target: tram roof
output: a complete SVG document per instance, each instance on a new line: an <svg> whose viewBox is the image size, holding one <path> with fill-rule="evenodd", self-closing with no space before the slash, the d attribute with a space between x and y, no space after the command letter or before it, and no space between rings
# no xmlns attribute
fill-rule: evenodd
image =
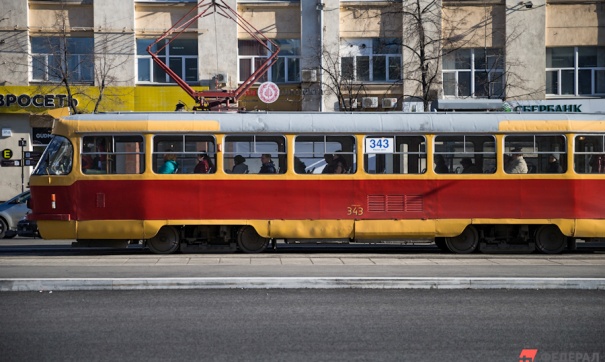
<svg viewBox="0 0 605 362"><path fill-rule="evenodd" d="M124 125L123 121L135 123L140 131L182 131L211 130L224 132L261 133L303 133L307 132L326 133L353 133L408 132L412 133L447 132L489 133L503 131L531 132L536 131L547 132L580 131L584 132L605 131L605 114L593 113L540 113L482 112L464 113L460 112L444 113L408 113L398 112L380 113L358 112L354 113L262 112L192 112L171 112L169 113L121 113L83 114L66 117L62 122L69 123L76 122L78 132L98 132L119 131ZM105 128L102 122L108 122ZM129 132L134 130L128 126Z"/></svg>

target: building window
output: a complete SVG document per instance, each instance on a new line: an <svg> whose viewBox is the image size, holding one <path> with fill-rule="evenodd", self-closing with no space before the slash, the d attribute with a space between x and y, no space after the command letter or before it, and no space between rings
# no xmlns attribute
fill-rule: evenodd
<svg viewBox="0 0 605 362"><path fill-rule="evenodd" d="M458 97L495 98L504 98L504 55L502 49L488 48L460 49L452 51L444 50L443 63L443 84L445 96Z"/></svg>
<svg viewBox="0 0 605 362"><path fill-rule="evenodd" d="M605 94L605 47L557 47L557 48L546 48L546 93L549 95L568 95L572 96L591 95L601 95Z"/></svg>
<svg viewBox="0 0 605 362"><path fill-rule="evenodd" d="M61 82L65 78L68 82L85 83L91 83L94 79L94 38L54 37L31 37L31 44L32 63L31 78L32 81L53 82Z"/></svg>
<svg viewBox="0 0 605 362"><path fill-rule="evenodd" d="M167 44L167 40L162 41L155 45L152 50L157 51L160 47L165 46L158 53L159 58L173 71L180 77L187 82L198 82L198 44L196 39L176 39ZM155 39L137 39L137 79L139 83L174 83L163 69L158 66L147 52L147 47L151 44L155 42Z"/></svg>
<svg viewBox="0 0 605 362"><path fill-rule="evenodd" d="M265 74L256 81L260 82L271 81L277 83L287 83L300 82L300 39L277 39L273 40L280 48L279 54L277 60ZM265 48L255 40L238 40L238 47L239 73L239 82L243 82L254 73L259 66L268 59L267 49ZM272 50L272 44L268 42L268 47Z"/></svg>
<svg viewBox="0 0 605 362"><path fill-rule="evenodd" d="M344 79L360 82L364 81L371 82L392 82L401 80L402 55L401 48L401 40L396 38L362 38L358 39L341 39L341 74Z"/></svg>

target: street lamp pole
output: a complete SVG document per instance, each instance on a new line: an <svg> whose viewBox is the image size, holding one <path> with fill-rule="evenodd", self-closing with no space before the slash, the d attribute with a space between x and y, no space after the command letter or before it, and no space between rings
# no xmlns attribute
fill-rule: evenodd
<svg viewBox="0 0 605 362"><path fill-rule="evenodd" d="M22 137L19 141L19 145L21 148L21 156L22 154L21 161L21 181L22 189L21 191L23 194L24 190L24 162L24 148L26 147L27 143L27 141L23 138Z"/></svg>

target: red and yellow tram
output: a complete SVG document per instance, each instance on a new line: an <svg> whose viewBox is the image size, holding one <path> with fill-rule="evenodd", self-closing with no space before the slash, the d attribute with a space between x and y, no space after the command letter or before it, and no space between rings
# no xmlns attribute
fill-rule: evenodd
<svg viewBox="0 0 605 362"><path fill-rule="evenodd" d="M419 239L434 241L442 248L458 253L481 251L533 251L557 253L573 246L576 239L605 238L605 119L597 114L435 113L185 113L76 115L59 120L54 124L52 140L30 178L32 218L36 220L43 239L74 239L90 245L119 244L142 240L153 252L200 251L226 247L247 252L263 252L275 238L288 241L327 240L362 242Z"/></svg>

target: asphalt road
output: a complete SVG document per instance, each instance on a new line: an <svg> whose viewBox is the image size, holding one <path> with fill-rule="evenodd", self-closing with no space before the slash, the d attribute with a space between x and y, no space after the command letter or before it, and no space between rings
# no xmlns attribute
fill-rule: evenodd
<svg viewBox="0 0 605 362"><path fill-rule="evenodd" d="M605 291L545 291L475 290L453 291L425 290L341 290L213 290L54 292L30 292L0 293L0 349L3 361L73 360L84 361L403 361L519 361L522 349L538 349L536 361L562 360L561 355L598 360L605 360L605 323Z"/></svg>

